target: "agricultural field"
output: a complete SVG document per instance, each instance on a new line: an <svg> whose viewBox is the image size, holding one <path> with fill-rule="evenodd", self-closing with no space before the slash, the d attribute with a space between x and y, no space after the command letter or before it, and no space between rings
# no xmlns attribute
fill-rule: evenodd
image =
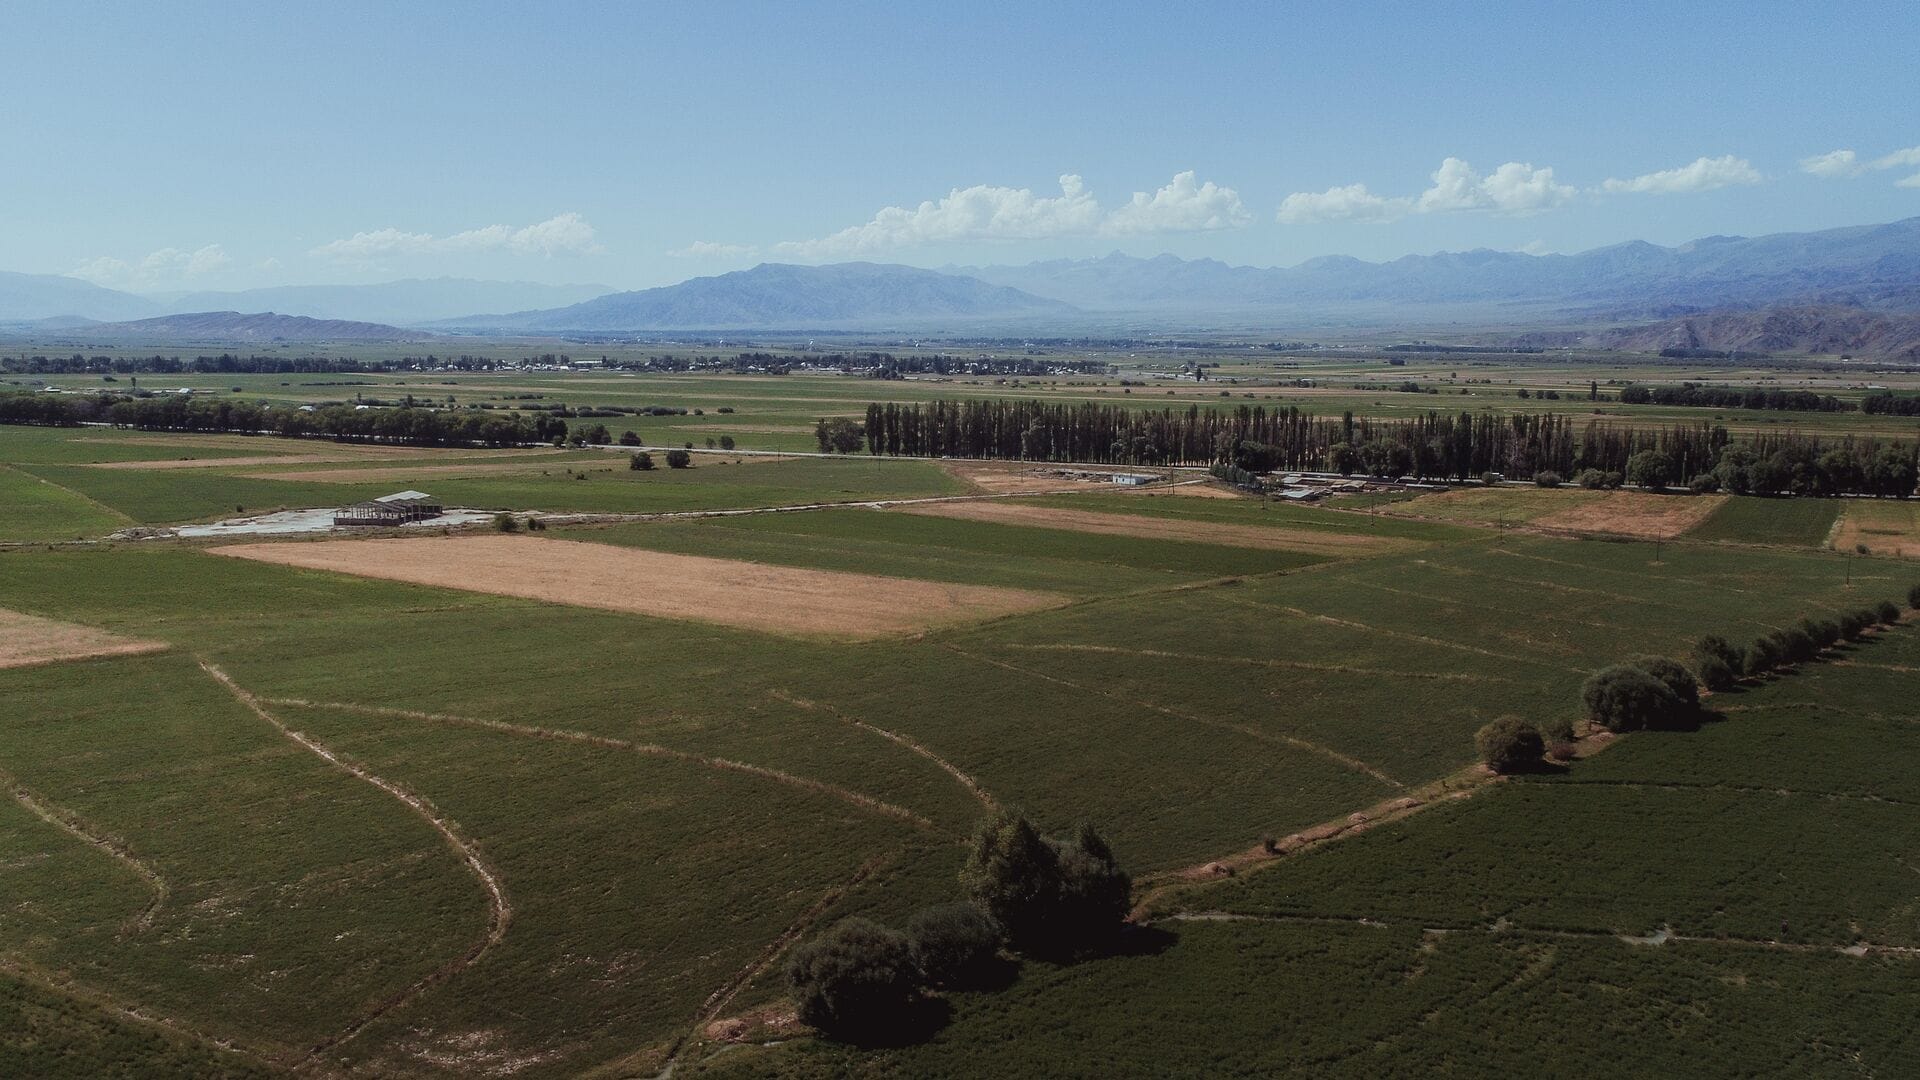
<svg viewBox="0 0 1920 1080"><path fill-rule="evenodd" d="M1904 595L1920 574L1895 557L1836 558L1810 524L1765 516L1813 502L1518 489L1315 506L1269 504L1206 482L1132 492L969 463L707 454L687 470L636 471L610 451L413 450L274 439L0 427L0 478L49 506L0 524L0 966L0 1063L56 1075L621 1076L687 1075L1298 1074L1549 1072L1570 1053L1619 1075L1696 1072L1702 1045L1735 1071L1821 1074L1848 1060L1890 1076L1920 1063L1902 1017L1920 934L1904 758L1916 632L1902 624L1792 673L1709 699L1719 718L1692 733L1634 734L1561 772L1487 783L1472 737L1495 716L1576 720L1585 677L1632 652L1684 657L1702 633L1747 640L1791 622ZM1077 962L1026 959L999 990L945 993L942 1021L912 1046L850 1047L795 1024L783 967L797 944L852 914L900 926L918 909L954 899L968 835L997 808L1018 808L1051 833L1094 823L1132 875L1141 918L1116 950ZM416 487L455 505L557 515L546 529L287 539L99 541L109 531L325 505ZM859 382L818 376L764 384L817 406ZM1280 860L1260 856L1263 836L1324 839Z"/></svg>

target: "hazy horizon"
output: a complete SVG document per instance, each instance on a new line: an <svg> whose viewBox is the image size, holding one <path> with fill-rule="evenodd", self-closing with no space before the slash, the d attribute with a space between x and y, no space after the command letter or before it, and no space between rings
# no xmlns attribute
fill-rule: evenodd
<svg viewBox="0 0 1920 1080"><path fill-rule="evenodd" d="M1153 7L1002 7L990 17L849 4L824 12L707 4L696 11L483 5L453 14L363 6L296 12L203 3L127 10L106 21L53 4L23 3L0 12L0 32L19 44L11 84L14 162L0 180L0 225L11 242L5 270L68 275L143 294L454 277L638 289L769 262L875 261L929 268L1161 253L1268 268L1335 254L1376 261L1449 250L1574 252L1636 239L1669 246L1717 233L1749 236L1886 222L1920 214L1920 145L1904 83L1911 8L1878 2L1817 11L1783 4L1535 12L1497 4L1466 13L1282 13L1248 4L1183 14L1175 28Z"/></svg>

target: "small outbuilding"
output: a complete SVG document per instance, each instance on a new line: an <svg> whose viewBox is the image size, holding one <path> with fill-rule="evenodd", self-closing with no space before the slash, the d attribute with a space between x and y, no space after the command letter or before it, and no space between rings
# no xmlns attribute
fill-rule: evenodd
<svg viewBox="0 0 1920 1080"><path fill-rule="evenodd" d="M1143 486L1154 482L1160 479L1157 475L1149 474L1121 473L1114 473L1110 478L1113 484L1124 486Z"/></svg>
<svg viewBox="0 0 1920 1080"><path fill-rule="evenodd" d="M333 524L337 526L357 526L392 527L439 517L444 513L444 507L438 500L423 492L409 490L340 508L335 514Z"/></svg>

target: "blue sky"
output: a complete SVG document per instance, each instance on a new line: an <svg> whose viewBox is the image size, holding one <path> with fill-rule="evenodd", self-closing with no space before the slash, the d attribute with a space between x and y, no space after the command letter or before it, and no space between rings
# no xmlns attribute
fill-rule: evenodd
<svg viewBox="0 0 1920 1080"><path fill-rule="evenodd" d="M935 266L1130 252L1281 266L1332 252L1372 259L1477 247L1569 252L1635 238L1670 244L1705 235L1813 229L1920 216L1920 5L1910 3L1046 4L102 4L12 0L0 8L6 67L0 99L0 269L81 274L108 285L147 291L451 275L640 287L770 261L869 259Z"/></svg>

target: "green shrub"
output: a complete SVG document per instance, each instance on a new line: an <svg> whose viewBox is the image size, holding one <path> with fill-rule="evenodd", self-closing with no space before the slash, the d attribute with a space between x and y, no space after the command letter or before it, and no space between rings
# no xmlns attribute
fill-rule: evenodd
<svg viewBox="0 0 1920 1080"><path fill-rule="evenodd" d="M1643 668L1632 664L1618 664L1599 671L1587 680L1582 689L1582 698L1592 722L1613 732L1626 732L1664 725L1680 713L1683 704L1666 684Z"/></svg>
<svg viewBox="0 0 1920 1080"><path fill-rule="evenodd" d="M1879 622L1886 625L1893 625L1899 622L1900 616L1900 611L1897 605L1890 601L1882 600L1875 608L1875 614Z"/></svg>
<svg viewBox="0 0 1920 1080"><path fill-rule="evenodd" d="M1848 640L1856 640L1879 621L1874 609L1857 609L1841 614L1839 621L1843 637Z"/></svg>
<svg viewBox="0 0 1920 1080"><path fill-rule="evenodd" d="M1920 610L1920 583L1911 587L1907 595L1908 606L1913 609Z"/></svg>
<svg viewBox="0 0 1920 1080"><path fill-rule="evenodd" d="M1739 677L1739 671L1721 657L1716 655L1700 656L1696 661L1695 670L1700 682L1706 689L1717 692L1729 690L1736 684Z"/></svg>
<svg viewBox="0 0 1920 1080"><path fill-rule="evenodd" d="M517 519L510 513L503 512L496 515L494 519L495 528L501 532L508 533L515 532L518 527Z"/></svg>
<svg viewBox="0 0 1920 1080"><path fill-rule="evenodd" d="M672 469L685 469L691 467L692 462L690 453L685 449L668 449L666 456L667 465Z"/></svg>
<svg viewBox="0 0 1920 1080"><path fill-rule="evenodd" d="M1626 473L1628 481L1637 486L1653 491L1664 491L1671 484L1673 477L1673 463L1667 454L1657 450L1643 450L1631 456L1628 461Z"/></svg>
<svg viewBox="0 0 1920 1080"><path fill-rule="evenodd" d="M1693 673L1683 665L1667 657L1654 655L1644 655L1630 658L1627 663L1640 668L1658 680L1672 693L1683 709L1689 711L1697 709L1699 704L1699 686Z"/></svg>
<svg viewBox="0 0 1920 1080"><path fill-rule="evenodd" d="M1810 661L1818 655L1819 649L1817 642L1803 627L1791 626L1778 631L1774 634L1781 642L1783 655L1788 663L1798 664Z"/></svg>
<svg viewBox="0 0 1920 1080"><path fill-rule="evenodd" d="M631 455L629 462L630 469L634 471L652 471L657 467L650 453L642 451Z"/></svg>
<svg viewBox="0 0 1920 1080"><path fill-rule="evenodd" d="M995 965L1006 934L999 923L972 903L956 902L923 909L908 921L906 932L913 958L923 978L932 985L958 988L978 986L990 975Z"/></svg>
<svg viewBox="0 0 1920 1080"><path fill-rule="evenodd" d="M1786 662L1784 649L1776 633L1758 638L1746 652L1744 671L1750 676L1757 676L1773 671Z"/></svg>
<svg viewBox="0 0 1920 1080"><path fill-rule="evenodd" d="M1013 943L1025 951L1048 953L1072 950L1118 927L1128 910L1132 881L1117 863L1103 837L1084 824L1072 840L1062 841L1042 837L1025 816L1005 810L980 825L960 873L960 882L969 899L1000 923Z"/></svg>
<svg viewBox="0 0 1920 1080"><path fill-rule="evenodd" d="M1535 473L1533 480L1538 487L1545 488L1558 488L1564 483L1564 479L1558 472L1550 470L1543 470Z"/></svg>
<svg viewBox="0 0 1920 1080"><path fill-rule="evenodd" d="M846 1035L880 1030L900 1022L920 994L921 982L907 937L867 919L855 917L843 920L830 930L796 949L788 965L788 976L801 1020L829 1034Z"/></svg>
<svg viewBox="0 0 1920 1080"><path fill-rule="evenodd" d="M1745 650L1733 645L1722 636L1710 635L1700 639L1695 646L1696 663L1695 668L1703 685L1712 690L1721 691L1729 689L1745 670L1747 656Z"/></svg>
<svg viewBox="0 0 1920 1080"><path fill-rule="evenodd" d="M1475 744L1481 760L1496 773L1509 774L1535 769L1540 765L1545 752L1545 743L1540 732L1531 724L1516 716L1502 716L1481 727L1475 735Z"/></svg>

